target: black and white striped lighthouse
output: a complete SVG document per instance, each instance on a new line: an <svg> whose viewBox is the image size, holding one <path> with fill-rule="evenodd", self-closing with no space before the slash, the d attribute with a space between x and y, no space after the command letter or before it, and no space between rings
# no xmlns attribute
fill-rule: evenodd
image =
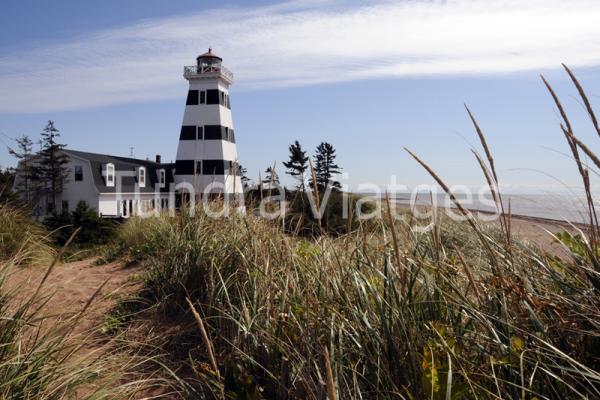
<svg viewBox="0 0 600 400"><path fill-rule="evenodd" d="M233 74L222 65L222 59L215 55L210 48L207 52L198 56L196 65L184 67L184 78L190 81L177 152L175 170L175 184L186 182L193 185L197 195L202 194L209 185L213 187L211 191L227 194L242 193L241 177L237 174L238 162L229 96L229 87L233 80Z"/></svg>

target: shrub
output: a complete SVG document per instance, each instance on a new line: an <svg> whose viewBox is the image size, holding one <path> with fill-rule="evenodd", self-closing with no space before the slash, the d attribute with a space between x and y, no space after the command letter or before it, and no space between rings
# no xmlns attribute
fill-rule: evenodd
<svg viewBox="0 0 600 400"><path fill-rule="evenodd" d="M114 221L100 217L96 211L90 208L84 201L80 201L73 212L64 211L61 213L54 213L44 220L46 227L52 231L54 239L58 245L64 245L75 230L80 229L77 235L74 239L74 242L81 245L92 245L105 244L114 238L116 224Z"/></svg>

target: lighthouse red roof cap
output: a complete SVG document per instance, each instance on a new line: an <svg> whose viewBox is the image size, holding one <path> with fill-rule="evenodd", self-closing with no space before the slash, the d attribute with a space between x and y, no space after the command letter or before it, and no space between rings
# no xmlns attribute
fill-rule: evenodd
<svg viewBox="0 0 600 400"><path fill-rule="evenodd" d="M197 59L204 58L210 58L217 59L221 61L222 61L222 58L213 53L212 52L212 48L209 48L207 52L198 56Z"/></svg>

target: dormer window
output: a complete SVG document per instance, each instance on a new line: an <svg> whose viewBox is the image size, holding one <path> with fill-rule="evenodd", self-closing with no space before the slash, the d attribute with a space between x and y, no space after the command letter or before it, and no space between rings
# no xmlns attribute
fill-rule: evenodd
<svg viewBox="0 0 600 400"><path fill-rule="evenodd" d="M114 164L110 163L109 163L107 164L106 165L106 186L110 187L114 187L115 185L115 168Z"/></svg>
<svg viewBox="0 0 600 400"><path fill-rule="evenodd" d="M159 172L159 182L161 186L164 186L166 183L166 172L164 169L160 169Z"/></svg>
<svg viewBox="0 0 600 400"><path fill-rule="evenodd" d="M144 167L140 167L138 171L138 182L140 187L145 187L146 185L146 168Z"/></svg>

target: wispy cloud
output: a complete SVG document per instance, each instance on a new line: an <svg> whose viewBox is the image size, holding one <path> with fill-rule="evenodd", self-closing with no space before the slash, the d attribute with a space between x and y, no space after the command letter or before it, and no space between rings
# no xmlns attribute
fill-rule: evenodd
<svg viewBox="0 0 600 400"><path fill-rule="evenodd" d="M554 68L563 61L574 67L600 65L600 3L596 0L473 0L372 2L368 5L336 1L318 1L312 0L255 8L221 8L195 14L140 22L130 26L101 31L43 48L26 49L0 58L0 113L56 111L180 96L182 65L194 63L194 56L211 44L236 74L237 85L244 89L306 85L366 79L420 75L485 74Z"/></svg>

